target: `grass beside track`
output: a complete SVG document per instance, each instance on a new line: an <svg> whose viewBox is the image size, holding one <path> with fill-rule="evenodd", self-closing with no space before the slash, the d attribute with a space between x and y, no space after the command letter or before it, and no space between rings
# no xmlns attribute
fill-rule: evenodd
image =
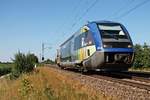
<svg viewBox="0 0 150 100"><path fill-rule="evenodd" d="M133 71L142 72L150 72L150 68L130 68L129 71Z"/></svg>
<svg viewBox="0 0 150 100"><path fill-rule="evenodd" d="M28 74L24 74L19 78L15 80L4 79L0 79L0 100L106 100L111 99L99 93L98 93L92 89L91 89L85 85L79 83L70 78L66 75L58 72L55 68L55 71L54 68L43 67L39 67L33 72Z"/></svg>

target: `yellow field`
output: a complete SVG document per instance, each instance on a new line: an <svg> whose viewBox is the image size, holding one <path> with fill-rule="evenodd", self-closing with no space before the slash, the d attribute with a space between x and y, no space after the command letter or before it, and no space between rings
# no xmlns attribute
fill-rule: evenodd
<svg viewBox="0 0 150 100"><path fill-rule="evenodd" d="M41 100L97 100L112 99L110 98L105 96L96 92L96 91L85 85L80 84L79 82L75 81L72 79L67 75L63 75L57 70L53 68L43 67L39 67L41 68L38 68L33 72L27 75L27 74L22 75L21 77L16 80L2 79L0 79L0 100Z"/></svg>

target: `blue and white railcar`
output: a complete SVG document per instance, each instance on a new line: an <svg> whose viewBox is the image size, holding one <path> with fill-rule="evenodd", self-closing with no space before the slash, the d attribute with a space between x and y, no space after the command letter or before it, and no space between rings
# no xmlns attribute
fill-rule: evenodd
<svg viewBox="0 0 150 100"><path fill-rule="evenodd" d="M116 22L108 21L92 21L94 22L90 22L82 27L60 46L57 57L57 63L60 67L65 68L75 68L87 70L94 70L98 69L103 70L117 71L128 70L132 65L134 57L134 53L133 44L128 32L125 27L121 24Z"/></svg>

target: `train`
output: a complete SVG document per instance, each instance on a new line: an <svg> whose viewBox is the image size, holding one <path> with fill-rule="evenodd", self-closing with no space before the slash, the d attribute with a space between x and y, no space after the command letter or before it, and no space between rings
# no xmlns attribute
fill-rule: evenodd
<svg viewBox="0 0 150 100"><path fill-rule="evenodd" d="M69 38L63 43L62 43L57 51L57 55L56 62L57 60L57 65L63 69L71 68L72 69L78 69L83 72L86 72L91 70L106 71L126 71L132 66L134 59L134 52L133 43L128 31L127 30L123 24L117 22L109 21L91 21L93 22L89 22L85 25L84 25L76 32Z"/></svg>

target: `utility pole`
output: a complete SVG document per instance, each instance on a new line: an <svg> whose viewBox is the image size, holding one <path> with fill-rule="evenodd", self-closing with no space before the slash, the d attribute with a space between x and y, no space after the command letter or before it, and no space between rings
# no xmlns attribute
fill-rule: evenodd
<svg viewBox="0 0 150 100"><path fill-rule="evenodd" d="M44 57L44 50L47 49L51 49L51 47L45 47L45 44L47 43L42 43L42 60L43 62L45 58Z"/></svg>
<svg viewBox="0 0 150 100"><path fill-rule="evenodd" d="M44 61L44 43L42 43L42 61Z"/></svg>
<svg viewBox="0 0 150 100"><path fill-rule="evenodd" d="M42 62L42 56L40 52L39 55L39 61Z"/></svg>

